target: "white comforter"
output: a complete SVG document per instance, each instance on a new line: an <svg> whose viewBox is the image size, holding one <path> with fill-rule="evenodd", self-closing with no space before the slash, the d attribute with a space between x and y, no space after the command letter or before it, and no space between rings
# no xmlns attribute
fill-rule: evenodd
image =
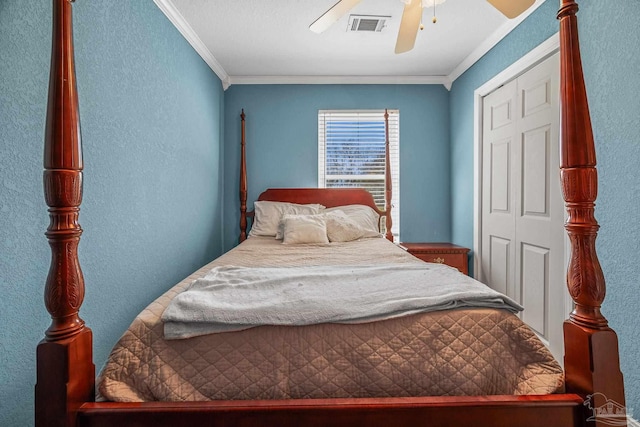
<svg viewBox="0 0 640 427"><path fill-rule="evenodd" d="M501 294L465 275L451 273L451 267L427 263L415 265L395 265L389 264L350 266L274 267L253 268L237 266L216 267L203 277L193 282L189 289L175 297L163 313L165 339L187 338L212 333L237 331L263 325L307 325L323 323L358 323L387 319L424 312L465 307L483 307L505 309L514 313L523 310L518 304Z"/></svg>

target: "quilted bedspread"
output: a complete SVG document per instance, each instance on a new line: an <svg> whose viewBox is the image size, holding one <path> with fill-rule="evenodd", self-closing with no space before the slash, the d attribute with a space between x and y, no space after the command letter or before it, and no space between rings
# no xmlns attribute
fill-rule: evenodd
<svg viewBox="0 0 640 427"><path fill-rule="evenodd" d="M126 401L173 401L361 397L391 397L437 395L544 394L563 391L563 374L561 368L535 334L515 315L504 310L481 308L438 311L361 324L320 324L301 326L262 326L237 332L230 332L177 340L163 340L162 313L173 297L215 266L226 265L251 266L358 265L378 263L416 264L422 262L384 239L367 239L360 241L322 245L284 245L272 238L253 237L196 272L166 292L139 314L115 346L96 383L99 400ZM452 268L450 274L462 274Z"/></svg>

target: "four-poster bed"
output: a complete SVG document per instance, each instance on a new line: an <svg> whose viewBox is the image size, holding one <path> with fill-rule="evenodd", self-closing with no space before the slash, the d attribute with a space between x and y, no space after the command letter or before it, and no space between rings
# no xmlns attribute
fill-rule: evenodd
<svg viewBox="0 0 640 427"><path fill-rule="evenodd" d="M571 242L571 254L567 284L576 307L565 323L565 393L521 396L504 395L264 400L224 400L200 402L95 402L95 370L92 358L92 333L78 315L85 289L76 249L82 232L77 218L82 197L82 159L72 40L71 1L53 0L53 38L49 98L45 136L44 175L45 198L50 212L51 222L46 234L52 250L52 261L45 289L45 304L53 320L37 350L36 426L163 426L194 425L237 426L270 425L274 426L445 425L583 426L591 415L583 402L592 395L591 407L600 407L607 399L625 407L624 388L619 366L616 335L600 312L606 288L595 250L595 240L598 227L593 214L597 188L594 146L582 73L577 31L577 4L572 0L562 0L560 9L562 130L561 143L561 180L568 213L566 228ZM318 203L316 191L306 190L290 199L286 192L265 193L263 200ZM246 177L243 172L240 186L242 239L246 238ZM604 425L606 420L596 417L596 425ZM241 170L247 171L243 154ZM244 154L244 126L242 149ZM339 206L347 202L334 202Z"/></svg>

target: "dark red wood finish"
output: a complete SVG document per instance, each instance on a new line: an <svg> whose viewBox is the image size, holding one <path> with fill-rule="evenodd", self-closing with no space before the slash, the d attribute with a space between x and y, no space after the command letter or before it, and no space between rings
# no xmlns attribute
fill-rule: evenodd
<svg viewBox="0 0 640 427"><path fill-rule="evenodd" d="M602 270L596 252L595 242L599 226L594 216L594 211L597 189L596 154L580 55L577 18L578 5L572 0L563 0L558 15L560 22L561 86L561 128L560 163L562 188L568 214L568 218L565 225L571 245L571 252L567 275L568 290L575 303L575 308L564 325L565 351L565 373L567 390L585 396L593 396L592 406L599 407L611 400L621 406L625 407L624 384L620 368L617 336L601 313L600 308L605 296L606 287ZM600 420L595 425L607 425Z"/></svg>
<svg viewBox="0 0 640 427"><path fill-rule="evenodd" d="M82 230L78 222L79 210L82 199L82 171L83 167L78 104L75 75L71 2L67 0L53 0L53 37L44 151L44 196L49 209L50 223L46 233L52 252L50 270L46 281L44 295L45 305L53 320L37 348L37 382L35 390L35 423L36 427L51 426L74 426L77 409L82 403L93 400L95 370L92 359L92 332L78 315L84 296L84 279L79 265L77 249Z"/></svg>
<svg viewBox="0 0 640 427"><path fill-rule="evenodd" d="M245 114L243 109L240 116L241 118L241 152L240 175L240 229L241 231L239 240L241 242L247 239L247 197L248 192L247 179L246 154L246 147Z"/></svg>
<svg viewBox="0 0 640 427"><path fill-rule="evenodd" d="M569 289L577 307L565 324L565 361L567 390L575 394L519 397L512 396L444 397L270 401L255 401L187 403L161 402L138 404L93 402L94 370L91 349L91 332L78 315L84 292L84 285L77 255L77 247L81 232L78 215L82 194L82 162L72 40L71 5L70 0L53 0L53 39L49 101L45 139L44 190L51 217L51 224L46 233L52 249L52 262L45 289L46 306L53 320L38 348L35 411L36 427L143 426L355 426L359 425L428 426L584 426L589 415L582 403L584 398L598 392L624 406L624 389L619 367L617 338L600 312L605 293L605 284L595 251L595 238L598 227L593 214L597 183L595 153L581 66L576 19L577 6L574 0L562 0L560 9L562 133L562 185L569 215L567 226L572 248L568 277ZM605 425L601 420L594 425Z"/></svg>
<svg viewBox="0 0 640 427"><path fill-rule="evenodd" d="M268 189L259 195L258 201L279 201L302 204L317 203L329 208L351 204L357 204L369 206L379 213L383 213L377 207L371 194L367 190L356 188L284 188L282 189Z"/></svg>
<svg viewBox="0 0 640 427"><path fill-rule="evenodd" d="M400 246L416 257L426 262L436 263L440 263L455 267L464 274L468 276L468 254L470 249L447 242L401 242Z"/></svg>
<svg viewBox="0 0 640 427"><path fill-rule="evenodd" d="M389 241L393 241L392 228L392 221L391 212L392 206L391 202L392 198L392 179L390 155L389 126L388 120L389 116L387 108L385 111L384 117L385 119L385 212L386 210L385 219L385 226L386 232L385 236Z"/></svg>
<svg viewBox="0 0 640 427"><path fill-rule="evenodd" d="M546 396L519 396L441 397L370 399L334 399L312 400L197 402L172 403L168 402L158 402L139 404L98 403L85 405L79 419L79 427L135 426L174 427L206 426L219 427L250 427L261 426L284 427L348 427L365 426L378 427L463 426L486 427L516 426L521 427L559 427L576 425L581 416L582 399L574 395L550 395Z"/></svg>

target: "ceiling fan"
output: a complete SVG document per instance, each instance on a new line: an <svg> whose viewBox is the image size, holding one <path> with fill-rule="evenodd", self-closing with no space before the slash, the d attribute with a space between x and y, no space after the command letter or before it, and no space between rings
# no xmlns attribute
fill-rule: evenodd
<svg viewBox="0 0 640 427"><path fill-rule="evenodd" d="M414 46L418 30L421 24L422 12L422 7L429 7L441 2L436 0L406 0L401 0L405 4L395 49L396 54L403 53L411 50ZM320 34L327 29L361 1L362 0L340 0L309 26L310 30ZM516 17L522 13L535 3L535 0L486 0L494 7L508 18L511 19Z"/></svg>

